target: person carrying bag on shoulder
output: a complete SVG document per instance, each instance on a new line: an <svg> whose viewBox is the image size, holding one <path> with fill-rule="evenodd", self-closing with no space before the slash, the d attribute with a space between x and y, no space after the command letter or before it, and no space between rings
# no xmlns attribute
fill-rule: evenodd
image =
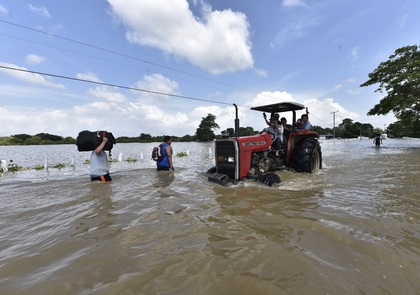
<svg viewBox="0 0 420 295"><path fill-rule="evenodd" d="M174 170L173 163L173 151L171 145L171 136L165 136L164 139L164 143L161 144L161 151L162 159L159 160L161 161L157 161L157 171L161 171L162 170L167 171Z"/></svg>

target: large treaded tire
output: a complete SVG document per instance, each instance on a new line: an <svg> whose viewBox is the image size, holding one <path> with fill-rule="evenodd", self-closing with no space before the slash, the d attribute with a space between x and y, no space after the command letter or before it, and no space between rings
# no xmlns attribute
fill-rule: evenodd
<svg viewBox="0 0 420 295"><path fill-rule="evenodd" d="M209 169L208 169L206 173L208 174L212 174L217 172L217 169L215 165L214 167L212 167Z"/></svg>
<svg viewBox="0 0 420 295"><path fill-rule="evenodd" d="M292 167L294 170L301 172L313 173L317 171L322 168L322 156L321 149L318 139L311 137L309 137L299 142L294 151L294 157Z"/></svg>
<svg viewBox="0 0 420 295"><path fill-rule="evenodd" d="M273 173L268 173L260 176L260 182L267 185L271 187L272 185L276 183L280 183L281 182L280 178L277 174Z"/></svg>

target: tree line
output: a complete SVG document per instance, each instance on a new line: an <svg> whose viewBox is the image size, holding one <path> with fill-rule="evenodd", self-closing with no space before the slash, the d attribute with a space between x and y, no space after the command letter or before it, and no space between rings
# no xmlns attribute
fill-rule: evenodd
<svg viewBox="0 0 420 295"><path fill-rule="evenodd" d="M204 116L194 135L185 135L181 137L176 136L172 136L172 141L177 142L206 142L223 137L234 136L234 128L228 128L216 135L215 132L220 127L216 122L216 116L212 114L208 114L205 118ZM69 137L65 137L44 133L40 133L33 136L26 134L18 134L7 137L0 137L0 145L38 145L61 144L76 144L76 139ZM334 129L336 137L347 138L356 138L360 136L372 138L378 134L386 132L378 128L374 128L371 124L367 123L353 122L353 120L346 118ZM150 134L142 133L138 136L132 137L123 136L115 138L117 143L132 143L163 142L164 136L153 136ZM405 136L405 133L400 132L401 129L406 130L406 125L398 129L393 128L400 123L394 123L389 126L386 133L391 137L398 137ZM319 135L325 135L327 138L332 137L333 131L331 128L324 128L314 125L311 128L312 131L316 131ZM239 127L239 136L248 136L258 134L261 132L253 129L253 127L248 126L246 127Z"/></svg>

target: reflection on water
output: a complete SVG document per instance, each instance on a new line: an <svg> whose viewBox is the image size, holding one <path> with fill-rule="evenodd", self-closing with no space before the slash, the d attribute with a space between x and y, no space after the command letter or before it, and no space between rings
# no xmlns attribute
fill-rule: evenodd
<svg viewBox="0 0 420 295"><path fill-rule="evenodd" d="M111 170L113 181L105 184L90 181L83 153L75 154L74 166L46 171L29 170L0 177L1 202L0 211L0 286L1 294L318 294L417 294L420 287L420 237L418 180L420 175L420 141L407 139L399 140L386 139L380 148L372 148L371 141L322 141L324 169L315 174L303 174L287 171L279 172L282 182L277 186L267 187L253 181L245 181L229 187L223 187L207 181L206 170L213 165L213 155L208 151L212 144L190 143L173 143L176 152L189 151L189 157L174 157L175 172L156 171L155 162L140 158L141 153L148 154L153 145L131 144L117 144L113 154L140 159L133 164L125 161L112 163ZM68 147L58 146L48 152L45 148L31 147L33 157L48 155L49 161L69 154ZM13 157L15 162L37 162L26 154L20 160L18 152L11 156L10 149L0 148L0 158Z"/></svg>
<svg viewBox="0 0 420 295"><path fill-rule="evenodd" d="M117 214L111 212L116 209L119 203L112 200L113 193L112 188L110 185L97 182L91 182L89 196L91 203L89 207L85 209L85 212L75 228L74 233L70 236L75 237L79 237L85 239L93 239L98 240L107 239L119 233L121 229L120 227L114 225Z"/></svg>

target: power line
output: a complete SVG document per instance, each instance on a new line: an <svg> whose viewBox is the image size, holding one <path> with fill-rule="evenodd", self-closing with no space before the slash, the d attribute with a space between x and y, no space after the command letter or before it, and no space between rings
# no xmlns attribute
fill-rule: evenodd
<svg viewBox="0 0 420 295"><path fill-rule="evenodd" d="M23 41L52 48L76 54L95 59L123 66L128 67L146 72L151 72L150 70L138 67L134 65L117 62L112 60L91 55L64 48L47 44L31 40L26 39L19 37L3 33L0 33L0 35L1 35ZM192 80L189 80L165 74L165 76L177 79L178 80L194 83L200 85L217 89L216 87L191 81Z"/></svg>
<svg viewBox="0 0 420 295"><path fill-rule="evenodd" d="M119 88L136 91L144 92L153 94L162 95L180 98L192 100L205 102L212 103L227 105L232 105L231 103L215 101L197 98L180 95L166 93L137 88L107 83L77 78L54 74L35 71L4 66L0 65L0 67L7 70L11 70L23 72L35 74L47 76L64 79L94 84ZM249 106L241 105L237 106L245 107L249 108Z"/></svg>
<svg viewBox="0 0 420 295"><path fill-rule="evenodd" d="M311 114L311 119L313 117L322 122L328 125L329 123L326 122L318 118L311 113L310 116Z"/></svg>
<svg viewBox="0 0 420 295"><path fill-rule="evenodd" d="M43 34L64 40L81 45L99 50L121 56L127 58L139 61L148 64L155 66L187 75L193 77L212 82L218 84L223 85L240 90L245 90L243 91L251 92L251 91L238 87L234 85L207 78L202 76L190 73L180 70L149 61L132 56L122 53L101 47L76 40L51 33L29 27L15 23L0 19L0 23L1 22L18 27L28 30Z"/></svg>

